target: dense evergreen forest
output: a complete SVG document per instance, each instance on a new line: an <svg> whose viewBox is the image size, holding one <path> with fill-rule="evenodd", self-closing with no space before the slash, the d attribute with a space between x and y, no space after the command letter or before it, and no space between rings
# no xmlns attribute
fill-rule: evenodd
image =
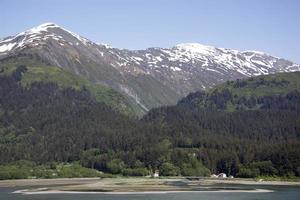
<svg viewBox="0 0 300 200"><path fill-rule="evenodd" d="M20 160L36 166L42 165L52 167L60 163L78 163L82 166L114 174L119 174L135 176L144 176L155 170L159 170L161 175L170 176L180 175L187 176L206 176L210 174L223 172L233 176L246 177L269 176L300 176L300 73L288 73L228 82L209 91L190 94L176 105L152 109L140 120L120 112L107 104L100 102L84 86L80 89L68 88L62 88L54 82L35 81L25 87L21 83L24 75L29 68L25 66L18 66L13 73L0 75L0 163L3 170L8 165L20 166Z"/></svg>

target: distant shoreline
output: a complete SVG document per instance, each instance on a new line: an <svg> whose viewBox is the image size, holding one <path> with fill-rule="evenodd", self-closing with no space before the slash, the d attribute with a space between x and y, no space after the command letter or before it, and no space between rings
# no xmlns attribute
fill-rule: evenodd
<svg viewBox="0 0 300 200"><path fill-rule="evenodd" d="M102 194L121 195L125 195L144 194L161 194L180 193L229 193L265 193L274 192L273 190L261 189L254 189L252 190L217 190L197 191L152 191L148 191L128 192L107 192L87 191L71 191L51 190L47 190L43 191L35 190L37 191L31 190L18 190L12 193L19 193L27 195L46 194Z"/></svg>
<svg viewBox="0 0 300 200"><path fill-rule="evenodd" d="M131 177L126 178L122 177L117 178L70 178L48 179L33 179L11 180L4 180L0 181L0 187L7 187L14 188L12 193L29 195L42 194L117 194L155 194L178 193L225 193L229 192L234 193L260 193L273 192L273 189L265 186L283 186L300 187L300 182L268 181L256 181L252 179L225 179L203 178L195 180L190 180L181 177L163 178L149 178L141 177L137 178Z"/></svg>
<svg viewBox="0 0 300 200"><path fill-rule="evenodd" d="M166 181L188 181L188 180L183 177L176 177L166 178L168 177L160 178L156 178L134 177L127 177L105 178L100 178L97 177L93 178L66 178L44 179L20 179L0 180L0 187L14 187L33 186L54 185L52 186L59 185L75 185L90 184L100 182L104 180L121 180L126 182L126 180L132 180L157 181L161 182ZM294 181L274 181L264 180L258 181L253 179L239 178L230 179L226 178L227 179L210 178L204 177L206 178L200 178L199 181L189 181L190 182L202 182L209 185L216 184L228 184L251 185L274 185L296 186L300 186L300 182Z"/></svg>

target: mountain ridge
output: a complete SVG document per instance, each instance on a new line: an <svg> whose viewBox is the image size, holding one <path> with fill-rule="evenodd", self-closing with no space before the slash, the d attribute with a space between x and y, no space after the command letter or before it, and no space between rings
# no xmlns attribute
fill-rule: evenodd
<svg viewBox="0 0 300 200"><path fill-rule="evenodd" d="M148 47L145 49L132 49L113 47L112 45L104 43L96 42L94 42L84 37L66 29L59 25L53 22L46 22L31 28L27 30L13 36L3 37L5 38L0 38L0 42L6 42L11 39L29 32L34 32L47 31L47 28L59 28L64 30L68 32L78 39L82 41L93 43L99 45L104 46L107 48L113 48L122 50L139 51L151 49L168 49L177 47L192 46L202 46L202 48L216 48L226 50L230 50L245 53L253 53L269 55L271 56L271 54L266 52L249 49L241 51L236 49L225 48L221 47L217 47L208 45L204 45L200 43L190 42L179 43L173 46L169 47L161 47L157 46L153 47ZM281 57L272 56L280 59ZM289 60L289 61L293 62L290 60Z"/></svg>
<svg viewBox="0 0 300 200"><path fill-rule="evenodd" d="M143 112L155 107L174 104L181 98L189 93L199 90L205 90L215 85L226 81L267 74L282 72L291 72L300 70L300 65L284 59L272 56L263 52L251 51L240 51L223 48L219 48L193 43L182 43L170 48L162 48L156 47L143 50L133 50L113 48L108 45L95 43L77 34L67 30L53 23L46 23L41 25L20 33L15 36L0 40L0 61L11 56L26 55L26 56L37 57L47 63L64 68L75 74L83 76L95 83L109 86L130 98L132 102L138 105Z"/></svg>

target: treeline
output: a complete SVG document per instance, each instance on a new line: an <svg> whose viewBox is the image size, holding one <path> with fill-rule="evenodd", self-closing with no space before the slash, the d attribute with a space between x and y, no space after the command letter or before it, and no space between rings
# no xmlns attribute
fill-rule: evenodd
<svg viewBox="0 0 300 200"><path fill-rule="evenodd" d="M71 178L92 177L113 177L102 173L96 170L82 167L79 163L65 164L61 163L59 164L55 163L39 165L31 161L19 160L20 161L13 162L9 164L4 165L0 165L0 180L13 179L23 179L32 178L30 179L39 178Z"/></svg>
<svg viewBox="0 0 300 200"><path fill-rule="evenodd" d="M224 172L242 177L269 176L273 175L286 176L300 175L300 92L295 88L291 89L286 84L294 84L293 80L277 80L260 77L257 82L241 81L231 82L234 88L246 87L267 89L271 84L272 90L276 91L274 95L268 95L262 96L254 91L245 95L240 94L235 89L225 87L212 90L212 92L199 92L193 93L182 99L177 106L163 107L151 110L143 119L145 121L162 125L167 131L165 134L172 138L175 146L183 148L198 149L198 158L213 172ZM270 168L275 168L270 172L265 172L258 167L258 164ZM287 91L279 93L275 86L287 86ZM295 74L300 78L300 73ZM264 165L268 162L268 166Z"/></svg>
<svg viewBox="0 0 300 200"><path fill-rule="evenodd" d="M88 90L61 89L54 83L34 82L28 89L21 86L20 81L27 68L21 65L11 76L0 75L0 165L9 166L19 160L27 160L33 162L36 166L43 165L50 166L52 162L78 163L82 166L114 174L122 174L126 176L145 176L158 169L161 175L170 176L182 175L187 176L206 176L210 174L223 172L229 175L244 177L269 176L300 176L300 114L300 93L296 90L281 95L257 96L246 97L236 96L229 90L221 90L210 95L201 92L189 95L176 106L156 108L152 110L139 121L121 114L104 104L98 103ZM237 109L237 101L244 107L249 104L246 109ZM235 109L227 109L234 105Z"/></svg>

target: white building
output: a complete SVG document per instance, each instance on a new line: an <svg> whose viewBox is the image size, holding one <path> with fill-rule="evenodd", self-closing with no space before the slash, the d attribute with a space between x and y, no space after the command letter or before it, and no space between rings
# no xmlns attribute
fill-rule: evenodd
<svg viewBox="0 0 300 200"><path fill-rule="evenodd" d="M227 175L224 173L220 173L219 175L218 173L218 178L227 178Z"/></svg>
<svg viewBox="0 0 300 200"><path fill-rule="evenodd" d="M153 177L159 177L159 171L157 170L153 173Z"/></svg>

